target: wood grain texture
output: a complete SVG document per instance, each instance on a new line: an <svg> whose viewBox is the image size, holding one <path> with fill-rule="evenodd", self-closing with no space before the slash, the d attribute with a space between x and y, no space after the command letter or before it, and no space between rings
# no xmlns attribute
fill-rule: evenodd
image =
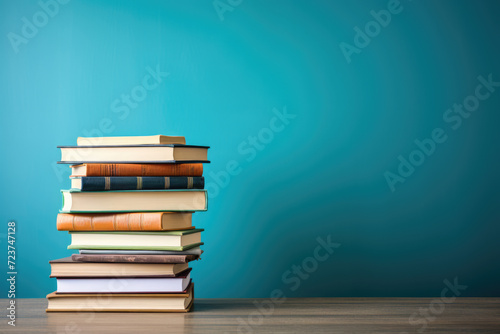
<svg viewBox="0 0 500 334"><path fill-rule="evenodd" d="M44 313L48 302L44 299L17 299L16 327L7 325L6 308L8 300L2 299L2 319L0 325L0 333L166 333L401 333L419 333L422 325L411 325L408 317L421 309L428 309L433 299L429 298L311 298L293 299L289 298L277 306L268 316L260 317L254 302L263 303L264 299L196 299L193 311L185 314L131 313ZM453 303L447 304L440 314L432 315L433 318L422 333L500 333L500 298L457 298ZM423 319L420 315L416 319Z"/></svg>

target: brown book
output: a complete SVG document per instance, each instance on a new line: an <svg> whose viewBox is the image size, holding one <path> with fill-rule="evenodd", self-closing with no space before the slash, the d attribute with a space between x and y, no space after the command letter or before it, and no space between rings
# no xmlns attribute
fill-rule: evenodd
<svg viewBox="0 0 500 334"><path fill-rule="evenodd" d="M139 254L135 255L119 254L72 254L72 260L75 261L85 262L112 263L167 263L171 264L184 263L199 259L199 255L145 255Z"/></svg>
<svg viewBox="0 0 500 334"><path fill-rule="evenodd" d="M191 282L187 289L187 293L157 293L153 294L145 293L138 294L130 293L104 294L103 293L93 294L82 293L74 294L65 293L64 294L53 292L47 296L48 302L48 306L45 312L189 312L192 308L194 297L194 284Z"/></svg>
<svg viewBox="0 0 500 334"><path fill-rule="evenodd" d="M106 213L78 214L59 213L57 217L57 229L61 231L156 231L179 230L193 229L192 222L192 213L188 212L146 212L144 213L116 213L118 214Z"/></svg>
<svg viewBox="0 0 500 334"><path fill-rule="evenodd" d="M188 163L184 164L126 164L88 163L84 164L72 165L72 176L202 176L203 172L203 164L199 163L193 164Z"/></svg>
<svg viewBox="0 0 500 334"><path fill-rule="evenodd" d="M175 277L187 270L191 270L187 263L99 263L95 263L74 261L71 256L65 258L49 261L51 268L51 273L50 277Z"/></svg>

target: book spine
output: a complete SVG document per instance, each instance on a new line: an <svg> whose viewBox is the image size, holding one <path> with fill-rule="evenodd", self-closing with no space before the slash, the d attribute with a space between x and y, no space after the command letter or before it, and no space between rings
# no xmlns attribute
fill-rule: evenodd
<svg viewBox="0 0 500 334"><path fill-rule="evenodd" d="M57 217L57 229L61 231L162 231L162 217L163 213L133 213L111 214L70 214L60 213Z"/></svg>
<svg viewBox="0 0 500 334"><path fill-rule="evenodd" d="M203 172L203 164L87 164L87 176L189 176L193 177L198 176L202 176Z"/></svg>
<svg viewBox="0 0 500 334"><path fill-rule="evenodd" d="M166 189L204 189L204 177L82 177L81 190L84 191L94 191L117 190L143 190Z"/></svg>

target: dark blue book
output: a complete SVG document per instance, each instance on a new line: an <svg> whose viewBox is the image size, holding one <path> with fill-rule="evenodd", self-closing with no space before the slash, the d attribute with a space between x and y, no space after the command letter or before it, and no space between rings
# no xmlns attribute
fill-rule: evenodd
<svg viewBox="0 0 500 334"><path fill-rule="evenodd" d="M146 190L169 189L204 189L204 177L71 177L71 188L83 191L95 191L118 190Z"/></svg>

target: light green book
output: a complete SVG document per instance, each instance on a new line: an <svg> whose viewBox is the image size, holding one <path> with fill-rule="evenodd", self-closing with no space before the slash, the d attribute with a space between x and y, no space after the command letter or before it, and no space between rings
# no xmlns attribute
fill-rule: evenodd
<svg viewBox="0 0 500 334"><path fill-rule="evenodd" d="M71 189L69 190L61 190L63 198L63 204L60 213L119 212L150 212L161 211L165 212L172 211L207 211L207 190L191 189L148 190L130 190L108 191L82 191Z"/></svg>
<svg viewBox="0 0 500 334"><path fill-rule="evenodd" d="M71 243L67 249L96 249L139 250L159 250L182 251L196 247L203 244L201 241L201 233L204 229L189 229L191 230L171 231L147 232L69 232L71 236Z"/></svg>

